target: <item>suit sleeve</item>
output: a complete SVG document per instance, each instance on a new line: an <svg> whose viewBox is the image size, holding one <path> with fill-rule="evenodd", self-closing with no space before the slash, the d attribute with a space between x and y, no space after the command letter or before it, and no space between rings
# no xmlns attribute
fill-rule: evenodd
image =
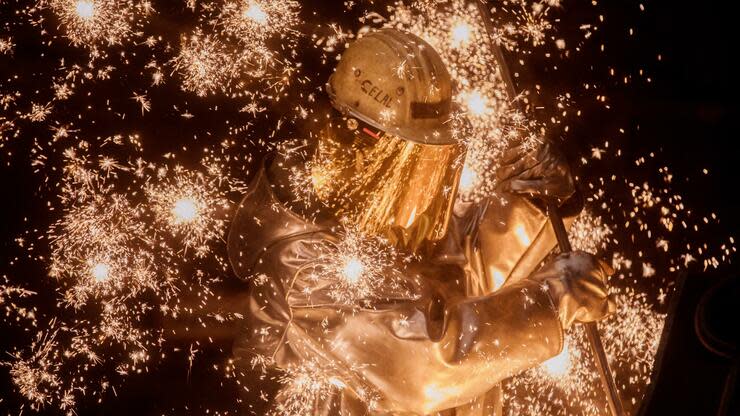
<svg viewBox="0 0 740 416"><path fill-rule="evenodd" d="M312 262L321 257L317 252L324 235L317 233L282 241L266 252L255 268L255 274L267 277L251 291L251 333L243 346L272 358L277 365L284 368L302 362L312 362L341 381L338 385L351 390L359 397L372 399L377 410L423 414L463 404L486 392L503 379L536 365L558 353L562 347L562 329L548 295L538 283L525 279L493 294L474 298L457 296L443 284L439 284L410 270L388 270L388 279L398 279L386 286L391 288L350 304L339 302L331 296L334 277L326 276L318 280ZM442 283L445 276L437 276Z"/></svg>
<svg viewBox="0 0 740 416"><path fill-rule="evenodd" d="M489 206L479 228L480 251L486 278L491 280L488 287L496 288L517 282L530 276L557 244L553 229L545 213L533 201L523 196L509 195L506 205L495 199L489 201ZM575 220L576 214L572 213L563 217L567 228Z"/></svg>

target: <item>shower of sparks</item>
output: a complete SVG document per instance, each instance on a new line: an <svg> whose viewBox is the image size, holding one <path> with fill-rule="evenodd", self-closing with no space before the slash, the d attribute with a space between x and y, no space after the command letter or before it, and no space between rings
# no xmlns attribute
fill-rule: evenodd
<svg viewBox="0 0 740 416"><path fill-rule="evenodd" d="M385 293L403 293L404 287L409 297L413 297L412 289L402 276L403 265L408 259L400 258L391 245L381 238L367 236L358 231L348 229L336 243L327 243L319 249L320 253L314 262L310 263L306 272L308 281L332 282L327 289L327 295L335 302L346 305L357 305L363 302L371 302L383 299ZM311 288L308 286L306 295L311 295Z"/></svg>
<svg viewBox="0 0 740 416"><path fill-rule="evenodd" d="M29 402L32 409L37 410L56 398L58 389L61 384L59 371L59 360L57 356L56 343L54 339L57 333L56 331L43 337L39 336L29 348L30 356L22 358L19 353L15 357L15 361L10 367L10 375L20 392ZM54 322L50 326L54 326Z"/></svg>
<svg viewBox="0 0 740 416"><path fill-rule="evenodd" d="M535 46L542 44L545 39L547 33L553 26L547 18L547 13L550 6L558 4L550 0L532 3L520 0L514 3L519 3L520 13L515 14L517 22L516 26L518 29L517 31L523 36L526 41L530 42Z"/></svg>
<svg viewBox="0 0 740 416"><path fill-rule="evenodd" d="M297 366L286 369L280 380L284 387L276 398L277 404L276 409L270 414L275 416L282 415L296 416L301 415L308 415L312 413L314 404L322 399L328 398L337 388L336 383L332 383L332 378L326 376L327 372L313 363L309 362L303 365Z"/></svg>
<svg viewBox="0 0 740 416"><path fill-rule="evenodd" d="M5 275L0 282L0 305L3 309L3 317L6 323L14 322L18 324L29 324L32 326L36 326L36 309L24 306L20 301L33 296L37 293L21 287L9 285L9 280Z"/></svg>
<svg viewBox="0 0 740 416"><path fill-rule="evenodd" d="M362 28L304 21L314 12L308 3L291 0L186 0L182 5L188 23L177 26L148 0L39 0L14 12L0 29L0 56L8 61L0 88L0 144L6 164L29 168L36 207L23 218L24 231L14 240L21 255L4 259L10 271L0 276L0 304L5 326L23 335L2 340L10 345L0 365L29 409L51 408L72 415L80 404L109 400L125 376L153 371L162 362L181 359L187 367L216 368L231 381L235 371L223 349L219 358L203 359L200 352L215 341L208 335L185 347L170 339L244 318L241 314L210 310L226 296L220 283L230 279L223 241L231 212L263 150L277 150L305 158L311 134L294 126L324 117L319 108L326 77L308 73L302 59L330 70L346 45L369 28L383 25L407 29L427 40L446 61L455 84L455 132L469 147L459 187L463 200L498 198L494 173L504 150L515 142L531 147L552 136L548 129L580 111L571 97L596 95L598 103L608 101L594 85L585 83L587 91L567 91L546 105L558 110L548 122L534 121L528 94L509 97L479 12L471 0L431 0L398 2L381 10L366 10L360 20ZM631 178L614 175L596 177L587 169L607 166L611 170L626 158L616 141L593 144L581 161L587 208L569 229L573 246L611 258L616 272L610 282L619 304L617 315L599 325L625 403L632 414L638 408L647 387L674 273L688 268L711 269L731 261L736 253L734 238L705 241L721 222L715 213L701 214L671 188L673 175L658 153L625 161L636 171ZM566 348L557 357L505 383L507 414L605 415L605 404L583 331L576 325L566 336ZM385 241L348 230L335 242L321 247L316 261L304 270L307 277L331 282L325 293L333 302L354 307L368 305L413 283L402 278L407 262ZM560 0L513 0L494 7L492 37L522 67L548 43L565 56L584 45L597 26L584 22L582 39L556 38ZM283 370L277 414L308 415L314 401L346 387L341 374L328 364L311 362ZM307 166L293 167L292 191L306 203L319 185ZM39 273L17 273L22 261L31 262ZM162 140L158 126L166 125L178 138ZM355 391L372 410L375 394ZM35 52L33 67L12 65ZM12 1L0 4L2 12L16 6ZM186 325L185 329L168 327L170 320ZM344 8L366 7L348 0ZM304 295L323 295L306 286ZM254 285L272 277L255 276ZM333 180L330 171L320 179Z"/></svg>
<svg viewBox="0 0 740 416"><path fill-rule="evenodd" d="M340 386L336 380L327 375L327 371L316 363L309 361L302 364L285 369L280 381L284 387L276 398L277 405L271 416L285 415L294 416L311 414L313 410L313 405L319 400L327 398Z"/></svg>
<svg viewBox="0 0 740 416"><path fill-rule="evenodd" d="M207 35L198 30L189 36L183 38L180 53L173 61L174 67L182 77L182 88L187 91L196 92L200 97L219 91L226 91L239 73L240 56L233 56L228 47L211 35Z"/></svg>
<svg viewBox="0 0 740 416"><path fill-rule="evenodd" d="M50 276L69 283L64 300L75 307L82 307L92 296L109 295L123 291L134 293L147 287L156 287L155 258L149 250L138 248L152 244L145 238L146 226L140 219L143 213L118 194L106 194L105 190L93 189L100 194L80 195L79 203L69 207L65 216L55 224L51 233L52 250L51 263L49 271Z"/></svg>
<svg viewBox="0 0 740 416"><path fill-rule="evenodd" d="M160 351L164 329L144 324L154 316L167 320L197 312L212 293L208 287L214 279L199 271L197 280L182 280L189 265L204 257L225 233L225 219L231 208L225 193L241 190L239 183L224 176L218 163L205 160L199 169L188 170L180 166L145 164L140 159L132 163L119 162L108 156L91 157L84 148L64 151L65 165L58 198L62 208L61 216L47 231L52 254L48 260L48 274L57 282L62 308L58 315L70 319L39 330L31 355L19 350L7 361L0 364L10 367L13 382L34 408L50 405L70 411L92 381L87 374L98 367L113 364L119 375L142 371L149 360ZM17 300L32 296L33 292L2 286L2 304L8 298ZM204 301L200 305L184 308L178 295L193 292ZM19 304L16 312L17 318L35 321L35 312ZM111 384L103 377L97 381L96 395L103 395ZM215 268L224 270L223 259L216 255L211 255ZM104 147L119 150L127 147L120 139ZM116 350L116 345L126 352L124 356L109 355L108 349ZM93 310L97 319L88 319Z"/></svg>
<svg viewBox="0 0 740 416"><path fill-rule="evenodd" d="M596 253L602 251L606 246L608 242L607 237L611 235L612 231L607 225L603 224L601 217L595 216L588 210L584 210L578 216L568 230L569 237L572 247L576 250L580 250L592 253Z"/></svg>
<svg viewBox="0 0 740 416"><path fill-rule="evenodd" d="M269 412L269 416L301 416L314 414L314 405L321 400L328 398L335 392L346 388L345 384L341 379L339 370L332 365L320 363L314 360L308 360L298 365L292 365L287 368L281 369L282 374L279 379L282 388L275 398L276 406ZM369 390L356 392L371 411L376 408L377 395L373 392Z"/></svg>
<svg viewBox="0 0 740 416"><path fill-rule="evenodd" d="M157 173L159 179L155 185L150 185L144 190L151 206L160 222L171 229L171 233L181 240L185 248L194 248L197 256L206 256L210 250L210 243L217 239L225 233L225 219L230 208L229 202L222 193L218 193L219 183L224 179L219 175L212 176L196 172L187 171L180 167L176 167L171 174L166 170L160 169Z"/></svg>
<svg viewBox="0 0 740 416"><path fill-rule="evenodd" d="M175 69L182 77L182 88L202 96L219 92L234 96L246 95L251 97L265 94L245 87L251 80L256 80L273 90L280 91L290 83L291 74L297 69L289 51L293 49L300 34L294 27L299 23L298 14L300 8L298 2L291 0L251 1L228 1L218 8L218 14L206 19L188 35L183 35L179 55L172 61ZM203 8L203 16L213 15L212 7ZM279 51L273 47L276 41L281 47ZM212 33L211 27L219 28L218 33Z"/></svg>
<svg viewBox="0 0 740 416"><path fill-rule="evenodd" d="M592 415L608 414L607 406L585 333L577 324L567 334L563 351L540 366L513 378L505 384L507 414L512 415L528 414L567 415L573 414ZM619 307L616 315L599 324L608 359L620 391L620 395L628 414L635 414L649 383L659 338L655 334L661 333L666 316L655 312L646 296L631 292L615 293Z"/></svg>
<svg viewBox="0 0 740 416"><path fill-rule="evenodd" d="M509 33L505 39L499 35L493 41L487 33L475 4L462 1L421 1L409 6L398 3L387 25L408 30L418 35L428 42L439 52L446 63L457 89L454 100L459 106L458 117L467 128L464 132L460 131L457 135L467 141L466 171L471 173L461 179L460 194L463 199L477 200L494 195L496 184L495 172L503 152L515 142L536 144L541 141L539 126L535 121L527 119L518 108L517 98L508 96L507 87L494 56L491 42L495 41L502 45L507 38L512 43L516 33ZM545 11L539 16L544 19Z"/></svg>
<svg viewBox="0 0 740 416"><path fill-rule="evenodd" d="M227 2L223 7L218 17L214 22L221 27L223 32L245 46L259 46L266 51L267 46L264 41L274 36L281 36L287 38L295 34L294 25L298 23L298 12L301 6L295 1L290 0L268 1L243 1Z"/></svg>
<svg viewBox="0 0 740 416"><path fill-rule="evenodd" d="M154 11L150 2L146 1L120 0L40 0L38 4L41 9L50 9L59 20L61 29L73 45L78 46L95 47L101 44L108 45L120 44L133 35L138 26L142 25L148 17Z"/></svg>
<svg viewBox="0 0 740 416"><path fill-rule="evenodd" d="M512 378L505 388L507 396L507 415L524 414L567 415L571 414L600 415L607 414L606 406L588 342L582 328L575 326L566 335L565 345L561 353L545 362L539 367ZM662 302L661 298L651 299L644 293L636 292L632 287L619 285L616 281L623 278L632 266L616 251L612 265L617 270L611 280L611 290L616 299L618 307L616 315L598 324L610 364L620 389L620 395L629 415L636 411L650 381L651 372L659 340L655 335L661 333L666 316L657 311ZM574 248L599 253L615 248L612 229L603 223L602 218L586 210L577 217L568 232ZM544 402L542 396L550 398Z"/></svg>

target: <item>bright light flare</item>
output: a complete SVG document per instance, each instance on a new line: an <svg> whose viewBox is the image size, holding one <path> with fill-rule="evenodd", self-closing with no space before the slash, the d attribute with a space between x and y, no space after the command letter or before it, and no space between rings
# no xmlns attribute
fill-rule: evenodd
<svg viewBox="0 0 740 416"><path fill-rule="evenodd" d="M255 3L250 3L249 7L244 10L243 16L261 24L267 24L268 20L268 16L266 12L261 8L259 4Z"/></svg>
<svg viewBox="0 0 740 416"><path fill-rule="evenodd" d="M343 277L350 283L357 283L360 279L365 269L364 265L359 259L355 258L349 258L345 263L342 272Z"/></svg>
<svg viewBox="0 0 740 416"><path fill-rule="evenodd" d="M88 0L81 0L76 3L75 9L78 16L84 20L88 20L93 18L95 13L95 6L93 2Z"/></svg>
<svg viewBox="0 0 740 416"><path fill-rule="evenodd" d="M557 355L553 357L542 363L542 367L547 371L547 373L553 377L561 377L567 373L571 366L568 344L565 343L561 352Z"/></svg>
<svg viewBox="0 0 740 416"><path fill-rule="evenodd" d="M189 197L183 197L176 201L172 208L173 222L177 224L193 222L199 217L199 209L196 201Z"/></svg>
<svg viewBox="0 0 740 416"><path fill-rule="evenodd" d="M464 102L469 113L476 116L484 116L490 113L490 109L488 99L484 96L478 91L473 91L463 95L464 99Z"/></svg>
<svg viewBox="0 0 740 416"><path fill-rule="evenodd" d="M223 178L217 168L207 174L200 172L188 170L176 165L168 174L166 170L161 170L162 179L155 184L151 184L145 188L145 193L149 201L149 206L153 211L161 224L168 227L172 235L178 238L185 247L194 248L199 256L203 256L210 251L210 246L212 242L222 235L225 222L220 214L228 211L229 204L222 193L218 191L218 185Z"/></svg>
<svg viewBox="0 0 740 416"><path fill-rule="evenodd" d="M100 262L95 264L94 264L90 271L93 278L98 282L103 282L109 279L110 275L110 265Z"/></svg>
<svg viewBox="0 0 740 416"><path fill-rule="evenodd" d="M468 193L474 189L479 179L477 173L471 166L466 163L463 167L460 178L459 183L459 187L460 191L464 194Z"/></svg>
<svg viewBox="0 0 740 416"><path fill-rule="evenodd" d="M451 33L452 48L467 44L471 41L472 37L472 29L470 25L464 22L459 22L453 26Z"/></svg>

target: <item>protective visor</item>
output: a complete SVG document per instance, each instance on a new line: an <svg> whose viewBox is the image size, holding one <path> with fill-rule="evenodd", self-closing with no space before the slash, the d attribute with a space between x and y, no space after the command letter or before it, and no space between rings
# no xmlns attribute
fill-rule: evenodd
<svg viewBox="0 0 740 416"><path fill-rule="evenodd" d="M331 120L320 136L318 150L311 167L312 180L319 199L332 208L345 220L368 233L387 236L395 244L415 248L424 240L436 241L442 238L446 231L456 193L464 155L463 147L457 144L441 145L420 144L391 135L387 135L370 125L352 117L337 117Z"/></svg>

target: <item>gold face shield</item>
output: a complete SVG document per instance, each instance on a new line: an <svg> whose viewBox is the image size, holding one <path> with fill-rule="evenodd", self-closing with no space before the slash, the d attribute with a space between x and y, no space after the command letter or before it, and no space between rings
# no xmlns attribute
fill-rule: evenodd
<svg viewBox="0 0 740 416"><path fill-rule="evenodd" d="M456 193L464 157L464 147L458 144L438 145L420 144L387 134L353 117L336 117L329 122L320 135L317 152L311 164L311 179L319 199L337 213L341 218L365 232L384 236L396 245L416 249L425 240L435 241L441 239L446 231Z"/></svg>

